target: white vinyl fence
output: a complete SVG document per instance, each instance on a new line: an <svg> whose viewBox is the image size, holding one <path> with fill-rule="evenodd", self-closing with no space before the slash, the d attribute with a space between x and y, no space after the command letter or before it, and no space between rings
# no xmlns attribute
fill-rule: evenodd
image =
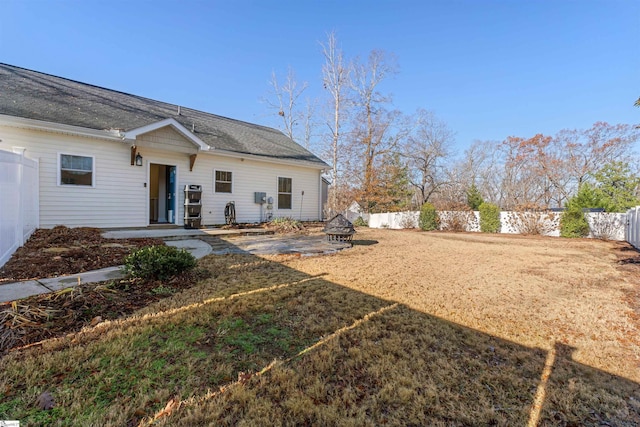
<svg viewBox="0 0 640 427"><path fill-rule="evenodd" d="M559 222L562 212L510 212L502 211L500 215L501 228L499 233L514 234L533 234L531 230L536 230L540 235L560 236ZM630 213L617 213L591 212L586 214L587 220L590 226L590 233L588 237L622 241L628 240L631 244L635 244L625 236L632 236L631 231L626 230ZM369 216L369 228L386 228L395 229L418 228L419 212L414 211L373 214ZM480 232L480 220L478 211L469 212L439 211L440 228L446 230ZM640 206L635 211L636 224L634 229L637 245L640 237Z"/></svg>
<svg viewBox="0 0 640 427"><path fill-rule="evenodd" d="M38 162L24 157L23 153L17 153L0 150L0 267L6 263L11 256L28 238L38 226L39 220Z"/></svg>
<svg viewBox="0 0 640 427"><path fill-rule="evenodd" d="M635 208L630 209L627 213L627 236L626 240L637 249L640 249L640 206L636 206Z"/></svg>

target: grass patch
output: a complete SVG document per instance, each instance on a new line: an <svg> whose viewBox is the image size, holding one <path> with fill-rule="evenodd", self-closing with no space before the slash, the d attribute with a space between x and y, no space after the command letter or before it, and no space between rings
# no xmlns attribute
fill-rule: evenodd
<svg viewBox="0 0 640 427"><path fill-rule="evenodd" d="M445 234L397 233L389 240L383 231L366 235L381 243L328 257L290 259L286 263L248 255L211 256L199 264L211 271L213 276L157 302L127 318L101 324L36 347L11 352L0 359L0 419L19 419L25 425L137 425L169 408L153 425L347 425L526 425L531 418L534 399L544 383L539 425L603 425L629 426L640 425L640 387L637 383L574 361L573 350L560 343L548 381L541 381L549 352L521 342L550 332L535 322L535 313L519 310L520 317L497 317L490 305L477 302L491 289L490 274L497 266L481 271L478 265L468 266L462 272L447 264L443 248L468 253L463 259L474 260L472 246L490 239L478 254L507 253L513 262L521 262L512 246L503 249L503 242L519 242L523 239L498 239L494 236L463 237L468 245L452 244ZM507 291L519 285L502 281L496 284L501 296L500 314L515 309ZM476 306L483 310L471 328L443 318L447 315L472 313ZM587 257L589 247L571 247L582 270L604 257ZM45 390L55 397L56 406L48 412L36 408L34 401ZM419 260L430 253L429 276L436 276L443 264L454 279L427 278ZM493 323L519 338L520 344L488 332ZM544 264L555 273L572 271L572 261L565 256L560 264ZM579 285L563 285L574 277L554 275L554 289L572 289ZM527 273L534 286L542 286L547 279ZM536 325L535 331L513 326L519 320ZM528 240L526 257L529 261L538 250ZM405 253L397 239L413 239ZM481 294L473 292L479 276L483 278ZM400 254L408 260L403 266L393 262ZM523 265L507 277L522 277ZM528 293L519 291L517 301L534 292L527 286ZM545 250L560 251L546 243ZM464 312L454 305L464 303Z"/></svg>
<svg viewBox="0 0 640 427"><path fill-rule="evenodd" d="M274 290L198 306L174 314L98 328L95 332L82 334L45 345L41 351L26 351L10 354L0 360L0 389L9 390L2 401L11 402L0 408L0 419L18 419L28 425L64 424L65 420L74 420L74 424L124 425L154 414L171 399L185 399L225 385L236 380L239 375L256 372L276 359L290 358L322 337L385 304L380 300L332 286L318 279ZM56 397L56 410L48 412L34 409L33 402L46 389Z"/></svg>
<svg viewBox="0 0 640 427"><path fill-rule="evenodd" d="M158 424L167 426L214 425L263 425L265 420L277 420L282 425L345 425L362 426L391 425L497 425L502 426L527 425L546 356L546 351L524 347L400 306L374 317L317 348L250 380L194 405L186 405ZM567 359L565 355L556 362L556 371L547 390L548 396L539 425L597 425L606 420L614 425L635 425L629 398L638 385L599 373ZM566 384L572 384L567 394Z"/></svg>

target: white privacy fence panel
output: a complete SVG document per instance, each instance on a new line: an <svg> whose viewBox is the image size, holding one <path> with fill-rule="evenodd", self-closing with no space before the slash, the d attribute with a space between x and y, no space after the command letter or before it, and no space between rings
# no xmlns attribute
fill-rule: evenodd
<svg viewBox="0 0 640 427"><path fill-rule="evenodd" d="M370 228L388 228L393 229L418 228L418 222L419 212L407 211L405 212L394 212L375 214L369 214L369 219L368 224Z"/></svg>
<svg viewBox="0 0 640 427"><path fill-rule="evenodd" d="M590 233L588 237L622 241L627 240L637 247L640 243L640 206L625 213L586 213L585 215L590 226ZM517 212L501 211L500 216L501 228L499 233L512 234L538 234L559 237L561 212ZM369 228L386 228L395 229L418 228L419 212L410 211L406 212L394 212L375 214L369 214ZM461 231L480 232L480 217L478 211L471 212L437 211L440 219L440 229ZM630 217L635 214L635 229L630 224L627 231L627 223L631 223ZM626 236L635 236L635 244ZM460 227L461 222L465 225Z"/></svg>
<svg viewBox="0 0 640 427"><path fill-rule="evenodd" d="M626 229L628 218L628 213L616 213L592 212L585 214L590 227L590 233L588 237L609 240L623 241L626 240Z"/></svg>
<svg viewBox="0 0 640 427"><path fill-rule="evenodd" d="M38 162L27 158L20 154L0 150L0 266L5 264L16 249L23 245L26 240L39 225L38 185Z"/></svg>
<svg viewBox="0 0 640 427"><path fill-rule="evenodd" d="M640 249L640 206L636 206L636 207L629 210L626 215L627 215L626 231L627 233L626 240L637 249Z"/></svg>

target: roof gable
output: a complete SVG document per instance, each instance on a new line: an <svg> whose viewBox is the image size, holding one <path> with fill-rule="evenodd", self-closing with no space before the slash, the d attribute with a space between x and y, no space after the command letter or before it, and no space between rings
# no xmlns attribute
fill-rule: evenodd
<svg viewBox="0 0 640 427"><path fill-rule="evenodd" d="M173 118L169 118L134 129L129 130L124 132L125 139L130 140L135 140L139 137L159 130L168 127L172 129L200 150L207 151L211 148L199 138L174 119Z"/></svg>

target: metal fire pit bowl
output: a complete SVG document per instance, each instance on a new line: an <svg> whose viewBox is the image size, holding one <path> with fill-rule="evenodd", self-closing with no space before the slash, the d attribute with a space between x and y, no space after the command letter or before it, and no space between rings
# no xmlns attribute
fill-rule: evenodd
<svg viewBox="0 0 640 427"><path fill-rule="evenodd" d="M326 235L329 242L345 242L352 243L352 238L356 231L352 223L341 214L337 214L327 222L323 230Z"/></svg>

